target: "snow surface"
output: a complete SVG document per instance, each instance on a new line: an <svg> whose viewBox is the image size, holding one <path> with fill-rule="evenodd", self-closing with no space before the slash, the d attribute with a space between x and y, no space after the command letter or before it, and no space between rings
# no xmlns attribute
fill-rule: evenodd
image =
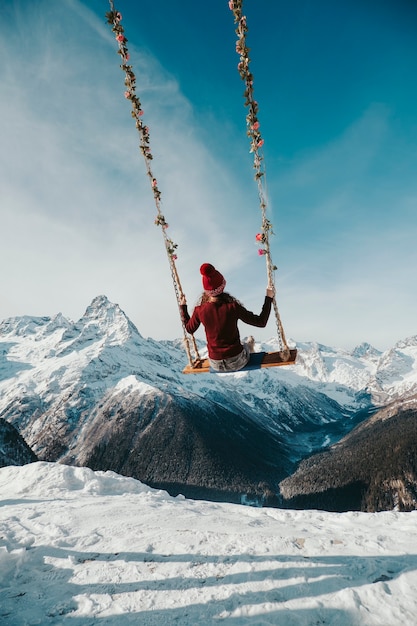
<svg viewBox="0 0 417 626"><path fill-rule="evenodd" d="M409 513L389 512L370 514L354 512L339 514L314 511L298 511L249 507L172 498L164 492L150 489L138 481L109 472L94 472L90 469L40 462L20 467L7 467L0 470L0 624L6 626L43 625L172 625L190 626L226 623L234 625L331 626L411 626L417 624L417 511Z"/></svg>

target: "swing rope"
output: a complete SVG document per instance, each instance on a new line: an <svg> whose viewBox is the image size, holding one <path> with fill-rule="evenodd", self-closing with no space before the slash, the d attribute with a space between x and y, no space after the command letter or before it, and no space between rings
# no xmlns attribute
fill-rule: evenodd
<svg viewBox="0 0 417 626"><path fill-rule="evenodd" d="M258 102L254 99L253 84L253 75L250 70L249 48L246 43L246 37L248 30L246 18L242 12L243 0L229 0L229 9L233 12L234 21L237 26L235 31L238 37L236 44L236 51L240 58L238 65L238 71L245 84L244 96L245 100L244 105L249 109L246 117L247 133L250 143L250 151L253 155L253 166L255 170L255 179L257 183L261 215L261 233L256 235L256 239L262 246L258 251L259 255L265 255L268 283L271 287L275 287L274 272L277 268L272 261L270 247L270 237L273 233L271 222L267 219L266 182L264 159L262 152L264 141L259 130L260 126L258 119ZM289 357L290 351L288 347L276 300L275 294L272 301L275 314L279 346L285 360Z"/></svg>
<svg viewBox="0 0 417 626"><path fill-rule="evenodd" d="M125 75L125 98L130 100L132 108L131 114L133 118L140 137L140 150L143 155L154 198L157 214L155 224L161 227L166 250L179 311L181 300L184 294L175 262L177 258L176 251L178 246L167 235L168 224L161 210L161 191L151 169L151 162L153 158L150 146L149 128L143 123L142 118L144 113L140 100L136 94L136 78L132 69L132 65L128 64L129 56L124 28L121 24L122 17L121 13L115 10L113 1L109 0L110 12L106 13L107 22L111 27L118 45L118 53L121 57L122 62L120 66ZM184 337L183 341L190 365L201 361L195 337L187 333L184 322L180 313ZM192 357L192 349L194 354Z"/></svg>

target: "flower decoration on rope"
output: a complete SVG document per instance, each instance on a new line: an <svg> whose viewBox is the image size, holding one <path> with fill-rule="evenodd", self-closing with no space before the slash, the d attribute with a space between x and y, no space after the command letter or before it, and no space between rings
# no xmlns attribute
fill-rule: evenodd
<svg viewBox="0 0 417 626"><path fill-rule="evenodd" d="M250 64L249 49L246 42L246 37L248 30L246 17L242 13L243 0L229 0L229 7L234 16L234 21L237 26L236 31L238 38L236 42L236 51L239 56L239 62L237 67L239 74L245 85L244 98L244 104L248 111L246 116L247 132L250 143L250 152L253 153L253 166L255 170L255 179L257 182L260 205L260 209L262 213L262 232L256 235L256 242L262 246L258 250L258 254L261 256L267 255L269 265L271 269L277 269L272 264L270 257L269 240L269 235L272 234L272 226L266 217L266 197L263 180L265 173L263 162L263 157L260 152L264 144L264 140L261 135L260 128L260 123L258 119L258 104L254 97L253 81L254 83L253 75L250 70Z"/></svg>
<svg viewBox="0 0 417 626"><path fill-rule="evenodd" d="M167 250L169 255L175 260L177 259L177 256L175 252L178 246L178 245L171 240L172 239L167 239Z"/></svg>
<svg viewBox="0 0 417 626"><path fill-rule="evenodd" d="M255 178L259 178L264 175L261 169L261 163L263 159L257 151L264 145L264 140L261 136L260 130L260 124L258 118L258 104L254 98L253 87L253 76L250 70L250 64L249 49L246 43L246 37L248 30L246 18L242 13L242 0L229 0L229 9L233 12L235 24L237 25L236 32L238 39L236 43L236 51L240 58L237 68L240 75L245 84L244 98L245 98L244 106L249 108L246 118L247 126L247 134L250 140L251 147L249 152L254 153L254 166L256 170Z"/></svg>
<svg viewBox="0 0 417 626"><path fill-rule="evenodd" d="M161 196L157 181L152 172L151 167L151 162L153 158L150 146L150 141L149 128L144 124L143 119L144 112L139 98L136 93L136 77L131 66L128 62L130 57L127 46L128 41L125 35L124 29L121 24L122 16L120 12L114 10L113 2L109 2L112 10L106 13L107 23L111 25L118 47L118 53L121 57L121 68L125 75L124 83L125 87L124 95L127 100L130 100L132 108L131 114L140 137L140 150L145 160L147 172L150 182L158 214L155 220L155 224L162 227L164 235L165 245L168 255L173 262L178 258L175 252L177 245L167 238L165 232L168 227L160 208Z"/></svg>
<svg viewBox="0 0 417 626"><path fill-rule="evenodd" d="M156 225L160 226L164 229L167 229L169 225L167 224L163 215L162 214L158 214L154 222Z"/></svg>
<svg viewBox="0 0 417 626"><path fill-rule="evenodd" d="M270 221L264 218L262 226L261 232L257 233L255 237L255 240L258 245L261 246L258 250L258 255L261 256L268 254L269 244L269 235L273 234L272 225ZM272 269L276 269L275 265Z"/></svg>

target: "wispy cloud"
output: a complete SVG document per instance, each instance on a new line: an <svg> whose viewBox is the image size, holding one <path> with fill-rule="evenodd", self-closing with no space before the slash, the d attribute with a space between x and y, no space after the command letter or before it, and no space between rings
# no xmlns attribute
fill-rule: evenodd
<svg viewBox="0 0 417 626"><path fill-rule="evenodd" d="M15 314L45 314L60 311L76 318L97 293L103 292L122 305L144 334L156 337L179 336L180 328L162 237L154 225L155 209L128 104L123 97L123 79L115 44L103 21L76 0L57 3L41 2L10 5L13 10L0 30L2 50L0 116L5 121L0 156L0 182L4 223L1 238L2 266L11 268L3 279L3 292L9 293L0 306L0 318ZM209 260L220 265L225 272L245 263L245 244L242 237L248 219L238 210L245 201L245 189L240 189L223 162L205 148L191 105L182 94L178 83L161 68L155 58L131 45L130 49L154 152L154 171L163 194L163 209L170 224L170 235L179 245L179 267L185 288L190 290L190 300L200 290L199 263Z"/></svg>
<svg viewBox="0 0 417 626"><path fill-rule="evenodd" d="M1 207L0 256L3 272L0 318L24 314L46 315L60 311L77 319L94 296L102 292L121 305L143 334L159 338L180 336L181 328L161 234L154 224L155 209L128 103L123 97L123 78L113 36L103 19L78 0L55 2L5 1L0 29L1 67L0 117L3 123L0 150L0 191ZM273 257L279 268L277 276L278 299L287 336L342 346L366 339L386 348L397 338L416 332L415 245L417 188L414 172L417 136L402 128L389 106L375 103L344 133L326 145L298 153L292 163L267 164L272 220L276 234L272 241ZM210 116L210 128L202 126L202 118L183 94L181 86L151 54L128 41L154 154L153 170L162 192L162 206L172 239L179 244L179 272L190 303L194 301L201 287L198 269L201 262L212 261L226 274L229 289L255 311L259 308L267 276L252 240L259 227L258 201L249 161L241 166L228 162L222 151L223 128L215 115ZM272 324L264 333L274 334Z"/></svg>

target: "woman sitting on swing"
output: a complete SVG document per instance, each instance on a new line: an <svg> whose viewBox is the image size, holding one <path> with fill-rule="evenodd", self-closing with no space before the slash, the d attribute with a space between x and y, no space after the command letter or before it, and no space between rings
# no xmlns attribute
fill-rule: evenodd
<svg viewBox="0 0 417 626"><path fill-rule="evenodd" d="M237 300L229 294L224 292L226 282L221 273L208 263L204 263L200 268L204 291L191 317L189 316L185 296L181 300L181 315L187 331L193 335L202 323L204 327L207 341L208 354L210 365L213 369L220 372L240 370L246 366L249 360L250 354L253 350L254 338L250 337L242 346L238 328L238 320L250 325L264 328L268 321L274 294L274 288L268 286L261 314L257 315L249 311Z"/></svg>

